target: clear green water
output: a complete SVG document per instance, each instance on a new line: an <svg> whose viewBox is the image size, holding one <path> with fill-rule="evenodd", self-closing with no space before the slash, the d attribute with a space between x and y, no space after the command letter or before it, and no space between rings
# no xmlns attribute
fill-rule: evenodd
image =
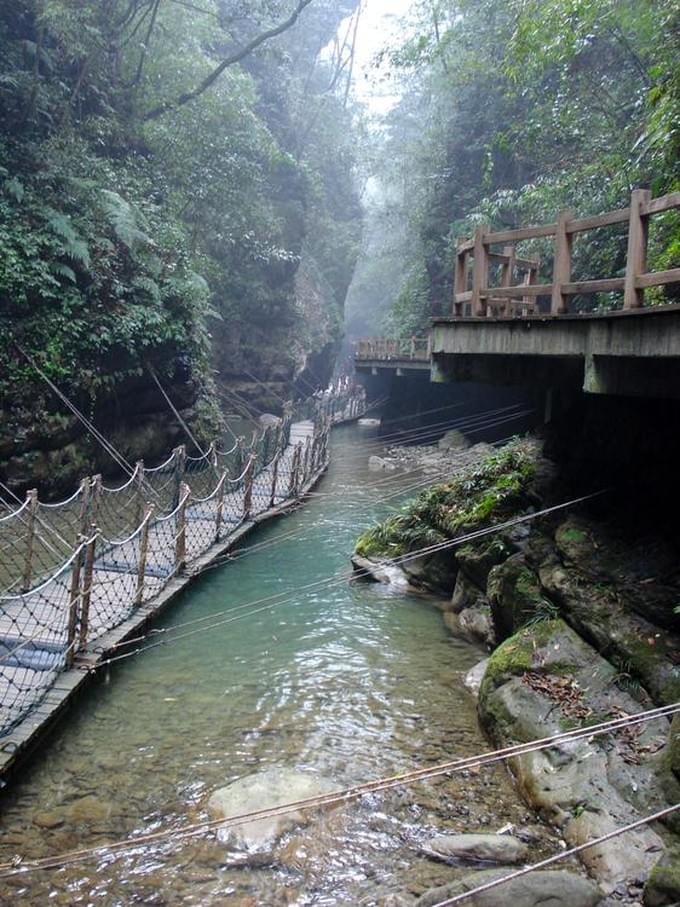
<svg viewBox="0 0 680 907"><path fill-rule="evenodd" d="M107 682L99 680L0 804L0 859L44 856L200 819L210 792L228 782L270 766L287 766L322 775L341 787L489 748L477 726L474 702L462 685L462 676L483 654L449 635L436 608L425 598L392 594L385 587L339 581L306 594L301 587L316 580L346 574L356 534L387 508L383 475L367 470L369 428L346 427L334 430L331 469L306 507L260 530L244 544L273 543L204 575L158 623L163 626L180 624L280 592L291 593L287 602L143 654L118 665ZM390 904L395 894L409 901L427 886L450 880L460 870L428 861L418 854L418 844L435 830L490 830L528 818L504 769L498 767L370 797L286 835L266 866L235 866L226 846L209 837L174 845L144 847L118 858L87 862L0 883L1 904L318 905ZM396 477L392 489L411 480Z"/></svg>

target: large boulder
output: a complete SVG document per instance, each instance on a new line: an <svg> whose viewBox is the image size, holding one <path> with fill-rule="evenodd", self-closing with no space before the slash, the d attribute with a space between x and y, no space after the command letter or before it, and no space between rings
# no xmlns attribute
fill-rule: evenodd
<svg viewBox="0 0 680 907"><path fill-rule="evenodd" d="M418 556L410 556L406 554L406 559L400 561L400 567L414 586L425 589L437 595L451 596L455 586L458 568L455 558L450 550L445 549L428 555Z"/></svg>
<svg viewBox="0 0 680 907"><path fill-rule="evenodd" d="M549 607L537 575L527 564L523 555L518 553L490 571L487 586L487 595L490 602L497 639L506 639L532 619Z"/></svg>
<svg viewBox="0 0 680 907"><path fill-rule="evenodd" d="M481 685L488 663L489 659L485 658L467 672L463 680L464 686L477 698Z"/></svg>
<svg viewBox="0 0 680 907"><path fill-rule="evenodd" d="M511 835L502 834L479 834L470 833L439 835L424 844L425 853L445 861L456 860L468 862L484 862L504 864L512 864L524 861L528 853L527 845Z"/></svg>
<svg viewBox="0 0 680 907"><path fill-rule="evenodd" d="M480 720L499 746L540 739L563 732L565 728L583 726L615 716L638 713L645 705L617 686L617 671L561 620L548 620L521 631L502 644L490 658L480 690L479 704ZM513 760L513 768L526 799L560 830L568 844L579 845L667 805L659 782L667 745L668 722L661 718L617 735L561 741L550 748L525 754ZM664 844L654 829L644 827L583 852L582 860L606 890L613 890L622 880L634 879L649 872Z"/></svg>
<svg viewBox="0 0 680 907"><path fill-rule="evenodd" d="M408 577L399 565L395 564L386 558L367 558L354 553L351 559L354 570L354 578L390 585L396 589L406 592L411 588Z"/></svg>
<svg viewBox="0 0 680 907"><path fill-rule="evenodd" d="M453 595L450 602L443 610L451 613L445 613L444 619L446 624L454 635L461 637L475 643L480 643L490 648L495 644L496 638L491 609L489 603L481 589L461 570L457 575Z"/></svg>
<svg viewBox="0 0 680 907"><path fill-rule="evenodd" d="M673 717L671 724L669 736L669 768L677 777L680 782L680 713L676 713Z"/></svg>
<svg viewBox="0 0 680 907"><path fill-rule="evenodd" d="M286 767L282 768L273 767L235 781L228 785L213 792L207 803L208 811L212 819L221 819L265 809L286 803L320 795L334 790L335 786L326 779ZM258 819L237 825L224 827L218 830L219 841L250 851L269 849L283 833L297 826L305 824L314 816L315 812L298 810L284 815Z"/></svg>
<svg viewBox="0 0 680 907"><path fill-rule="evenodd" d="M471 907L551 907L595 907L603 898L596 884L581 875L565 870L551 871L535 871L473 896L464 902ZM417 900L416 907L432 907L441 902L501 878L508 874L508 870L494 869L475 873L455 882L429 890Z"/></svg>
<svg viewBox="0 0 680 907"><path fill-rule="evenodd" d="M539 568L540 582L546 596L558 605L567 622L603 655L620 666L622 671L643 685L657 704L670 704L680 700L680 666L677 662L680 652L680 636L667 631L660 633L657 626L627 608L617 587L601 582L593 583L575 568L551 562Z"/></svg>
<svg viewBox="0 0 680 907"><path fill-rule="evenodd" d="M453 429L446 432L442 438L438 442L438 446L440 450L460 450L470 448L470 442L463 433L456 429Z"/></svg>
<svg viewBox="0 0 680 907"><path fill-rule="evenodd" d="M512 554L513 550L508 541L497 535L490 540L482 540L464 545L456 550L456 558L462 573L474 583L479 589L486 589L489 574L492 568L502 563Z"/></svg>
<svg viewBox="0 0 680 907"><path fill-rule="evenodd" d="M489 650L494 646L496 641L494 625L490 606L484 599L480 599L477 604L467 608L459 613L444 609L444 622L453 635L473 643L482 645Z"/></svg>
<svg viewBox="0 0 680 907"><path fill-rule="evenodd" d="M453 594L451 600L451 606L450 610L457 614L468 608L475 606L484 598L484 594L482 590L461 571L456 578Z"/></svg>

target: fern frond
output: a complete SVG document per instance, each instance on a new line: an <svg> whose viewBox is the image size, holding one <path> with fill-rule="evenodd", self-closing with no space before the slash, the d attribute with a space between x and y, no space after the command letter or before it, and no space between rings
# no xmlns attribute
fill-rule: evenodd
<svg viewBox="0 0 680 907"><path fill-rule="evenodd" d="M77 279L75 273L72 268L65 264L57 262L50 265L50 270L55 274L65 278L75 284Z"/></svg>
<svg viewBox="0 0 680 907"><path fill-rule="evenodd" d="M143 219L141 213L134 209L132 205L115 192L110 190L102 190L103 207L116 236L130 251L134 251L141 247L153 244L151 239L140 227Z"/></svg>
<svg viewBox="0 0 680 907"><path fill-rule="evenodd" d="M65 254L74 261L80 264L85 268L89 268L91 261L88 246L84 240L76 238L65 243Z"/></svg>
<svg viewBox="0 0 680 907"><path fill-rule="evenodd" d="M154 280L148 277L140 276L133 280L132 285L136 288L145 292L150 296L154 303L159 304L161 303L161 293L160 288Z"/></svg>
<svg viewBox="0 0 680 907"><path fill-rule="evenodd" d="M79 238L71 223L69 216L57 211L51 210L47 218L48 225L53 232L69 243L77 241Z"/></svg>

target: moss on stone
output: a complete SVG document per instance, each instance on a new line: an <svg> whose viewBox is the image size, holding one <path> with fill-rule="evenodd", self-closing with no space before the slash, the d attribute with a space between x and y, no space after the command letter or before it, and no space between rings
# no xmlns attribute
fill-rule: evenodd
<svg viewBox="0 0 680 907"><path fill-rule="evenodd" d="M548 643L552 636L566 627L560 619L540 621L530 628L524 628L501 644L490 656L480 690L480 698L484 697L510 676L523 674L534 669L534 655L537 648Z"/></svg>
<svg viewBox="0 0 680 907"><path fill-rule="evenodd" d="M569 527L563 531L561 537L568 542L582 542L587 540L586 534L582 531L572 527Z"/></svg>
<svg viewBox="0 0 680 907"><path fill-rule="evenodd" d="M675 714L672 720L669 735L669 766L680 782L680 714Z"/></svg>
<svg viewBox="0 0 680 907"><path fill-rule="evenodd" d="M667 853L652 869L645 885L643 899L645 907L662 907L680 902L680 848L674 848Z"/></svg>
<svg viewBox="0 0 680 907"><path fill-rule="evenodd" d="M535 474L535 466L522 442L509 445L500 452L488 457L476 468L467 470L450 481L431 486L402 508L402 512L365 531L357 541L355 552L363 557L380 556L394 557L406 552L453 537L462 530L478 528L484 525L505 519L521 510L526 503L525 494L528 485Z"/></svg>
<svg viewBox="0 0 680 907"><path fill-rule="evenodd" d="M667 648L662 637L654 638L653 643L645 639L627 637L617 641L617 647L630 666L630 673L639 679L660 705L669 705L680 701L680 669L669 661Z"/></svg>
<svg viewBox="0 0 680 907"><path fill-rule="evenodd" d="M487 595L491 603L497 637L503 639L518 631L521 627L540 618L555 616L556 610L545 598L539 579L532 569L526 565L522 555L516 554L490 572L487 587Z"/></svg>

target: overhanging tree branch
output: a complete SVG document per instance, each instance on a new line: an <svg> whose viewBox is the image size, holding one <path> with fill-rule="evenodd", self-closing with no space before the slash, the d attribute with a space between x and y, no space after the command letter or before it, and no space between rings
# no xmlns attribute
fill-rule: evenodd
<svg viewBox="0 0 680 907"><path fill-rule="evenodd" d="M144 120L147 121L155 119L172 110L180 107L197 98L213 85L226 69L240 62L264 43L281 34L294 25L302 12L314 0L298 0L296 7L287 20L261 33L236 52L225 59L194 89L181 95L174 100L164 102L145 114Z"/></svg>

